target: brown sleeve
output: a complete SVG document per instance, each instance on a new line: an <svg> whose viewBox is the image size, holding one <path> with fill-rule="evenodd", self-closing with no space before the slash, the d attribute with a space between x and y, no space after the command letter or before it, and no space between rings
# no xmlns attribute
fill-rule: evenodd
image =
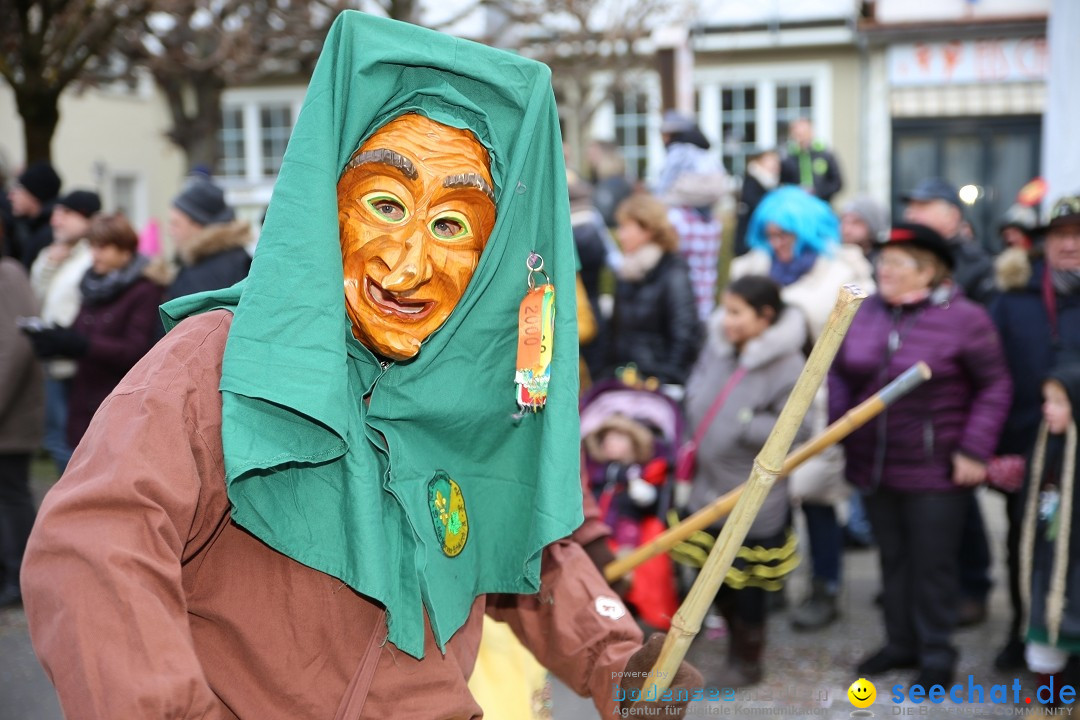
<svg viewBox="0 0 1080 720"><path fill-rule="evenodd" d="M488 595L487 614L509 624L517 636L541 663L578 694L591 697L602 716L608 717L619 709L613 693L619 686L620 676L630 656L642 646L643 636L636 623L578 544L562 539L544 550L540 592L534 595Z"/></svg>
<svg viewBox="0 0 1080 720"><path fill-rule="evenodd" d="M610 536L612 530L602 521L600 511L598 506L588 489L583 487L583 506L584 520L582 524L571 536L572 541L584 546L598 539Z"/></svg>
<svg viewBox="0 0 1080 720"><path fill-rule="evenodd" d="M177 368L193 340L191 326L170 336L139 364L101 407L60 482L46 496L27 548L22 574L22 590L34 648L57 691L67 720L154 718L220 720L234 717L210 689L193 646L181 573L186 548L194 553L210 525L219 524L223 511L209 512L200 495L213 480L223 486L218 439L205 442L203 433L221 432L216 383L207 389ZM209 319L196 324L206 341ZM222 497L225 491L214 489L209 495Z"/></svg>

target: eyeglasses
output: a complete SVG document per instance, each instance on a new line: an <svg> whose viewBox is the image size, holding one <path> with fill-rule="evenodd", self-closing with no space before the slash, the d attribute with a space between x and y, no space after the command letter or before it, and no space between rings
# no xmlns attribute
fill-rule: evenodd
<svg viewBox="0 0 1080 720"><path fill-rule="evenodd" d="M897 269L906 268L915 269L918 265L917 261L912 257L901 255L879 255L875 260L874 265L879 268L886 268Z"/></svg>

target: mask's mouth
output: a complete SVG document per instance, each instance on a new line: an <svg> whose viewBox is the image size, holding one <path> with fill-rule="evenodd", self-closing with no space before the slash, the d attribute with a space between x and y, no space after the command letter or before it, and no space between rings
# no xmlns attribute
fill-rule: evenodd
<svg viewBox="0 0 1080 720"><path fill-rule="evenodd" d="M375 307L387 313L408 321L418 321L427 317L435 307L435 301L404 299L394 293L383 288L369 277L365 277L365 293Z"/></svg>

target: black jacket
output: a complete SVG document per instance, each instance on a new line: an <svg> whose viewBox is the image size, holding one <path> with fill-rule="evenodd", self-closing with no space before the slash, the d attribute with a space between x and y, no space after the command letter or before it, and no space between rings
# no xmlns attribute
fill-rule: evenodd
<svg viewBox="0 0 1080 720"><path fill-rule="evenodd" d="M1028 454L1034 445L1041 416L1042 395L1041 386L1051 369L1064 358L1080 357L1080 295L1065 296L1054 292L1054 301L1057 317L1056 327L1052 326L1043 294L1043 283L1047 281L1044 262L1038 261L1030 268L1030 278L1025 282L1006 282L1001 279L1005 273L999 263L999 282L1006 290L993 299L988 310L1000 334L1014 388L1012 403L998 447L998 454ZM1012 254L1009 259L1017 259L1023 255Z"/></svg>
<svg viewBox="0 0 1080 720"><path fill-rule="evenodd" d="M227 288L246 277L250 268L251 257L244 248L234 248L204 258L196 264L182 267L168 290L167 300L203 291Z"/></svg>
<svg viewBox="0 0 1080 720"><path fill-rule="evenodd" d="M952 279L961 287L968 298L984 305L988 304L996 292L994 277L993 261L990 255L976 240L959 240L955 238L949 242L955 262Z"/></svg>
<svg viewBox="0 0 1080 720"><path fill-rule="evenodd" d="M770 189L765 187L758 179L748 172L744 178L737 208L737 224L735 234L735 247L734 252L736 256L744 254L749 250L745 237L751 216L758 205Z"/></svg>
<svg viewBox="0 0 1080 720"><path fill-rule="evenodd" d="M1064 488L1069 481L1064 472L1068 464L1066 438L1062 435L1050 435L1042 459L1043 471L1042 478L1030 475L1034 461L1030 464L1025 503L1035 500L1034 512L1025 517L1020 552L1026 554L1030 551L1030 578L1022 578L1021 582L1030 582L1030 595L1027 638L1032 641L1052 644L1067 652L1076 653L1080 648L1080 568L1075 560L1080 554L1080 499L1073 494L1070 507L1065 504ZM1059 636L1056 643L1050 643L1048 632L1049 619L1053 616L1053 581L1058 543L1067 541L1067 556L1065 579L1061 600ZM1057 369L1053 376L1065 389L1075 414L1080 398L1080 366L1074 365ZM1060 505L1052 517L1042 517L1043 503L1032 497L1049 488L1056 485L1060 492ZM1076 476L1075 469L1080 467L1080 448L1072 459L1074 471L1072 482L1075 488ZM1061 521L1067 511L1070 518L1070 528L1067 540L1063 535L1065 523ZM1023 547L1023 539L1030 532L1031 546Z"/></svg>
<svg viewBox="0 0 1080 720"><path fill-rule="evenodd" d="M208 225L180 251L181 264L179 271L167 289L165 296L166 301L194 293L225 288L245 279L250 268L251 258L245 246L251 241L251 228L244 220Z"/></svg>
<svg viewBox="0 0 1080 720"><path fill-rule="evenodd" d="M53 240L53 233L50 223L54 202L44 203L40 214L36 218L14 217L11 248L6 252L20 261L29 273L34 261L41 250L49 246Z"/></svg>
<svg viewBox="0 0 1080 720"><path fill-rule="evenodd" d="M632 363L636 365L640 374L646 377L653 376L665 383L684 384L695 361L703 339L703 329L699 322L695 301L685 260L675 253L665 253L657 264L641 281L633 282L619 279L616 286L615 309L610 332L608 359L608 372L612 374L617 367Z"/></svg>
<svg viewBox="0 0 1080 720"><path fill-rule="evenodd" d="M816 140L807 151L797 147L789 147L787 156L782 160L780 178L782 184L802 185L801 163L806 156L810 165L813 181L812 194L827 202L840 191L843 185L840 169L834 155Z"/></svg>

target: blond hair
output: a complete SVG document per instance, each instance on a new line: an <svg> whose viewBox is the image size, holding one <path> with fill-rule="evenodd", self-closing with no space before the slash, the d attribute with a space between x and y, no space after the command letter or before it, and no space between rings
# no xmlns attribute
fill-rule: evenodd
<svg viewBox="0 0 1080 720"><path fill-rule="evenodd" d="M666 252L677 252L679 248L679 240L677 232L668 219L668 209L666 205L654 196L647 193L635 193L622 202L616 211L616 220L621 223L631 221L636 223L650 233L652 242L659 246Z"/></svg>
<svg viewBox="0 0 1080 720"><path fill-rule="evenodd" d="M904 244L896 244L897 247L907 253L913 258L920 270L928 267L933 269L933 275L930 282L930 287L935 288L941 285L944 281L950 277L951 273L949 269L939 256L929 250Z"/></svg>

